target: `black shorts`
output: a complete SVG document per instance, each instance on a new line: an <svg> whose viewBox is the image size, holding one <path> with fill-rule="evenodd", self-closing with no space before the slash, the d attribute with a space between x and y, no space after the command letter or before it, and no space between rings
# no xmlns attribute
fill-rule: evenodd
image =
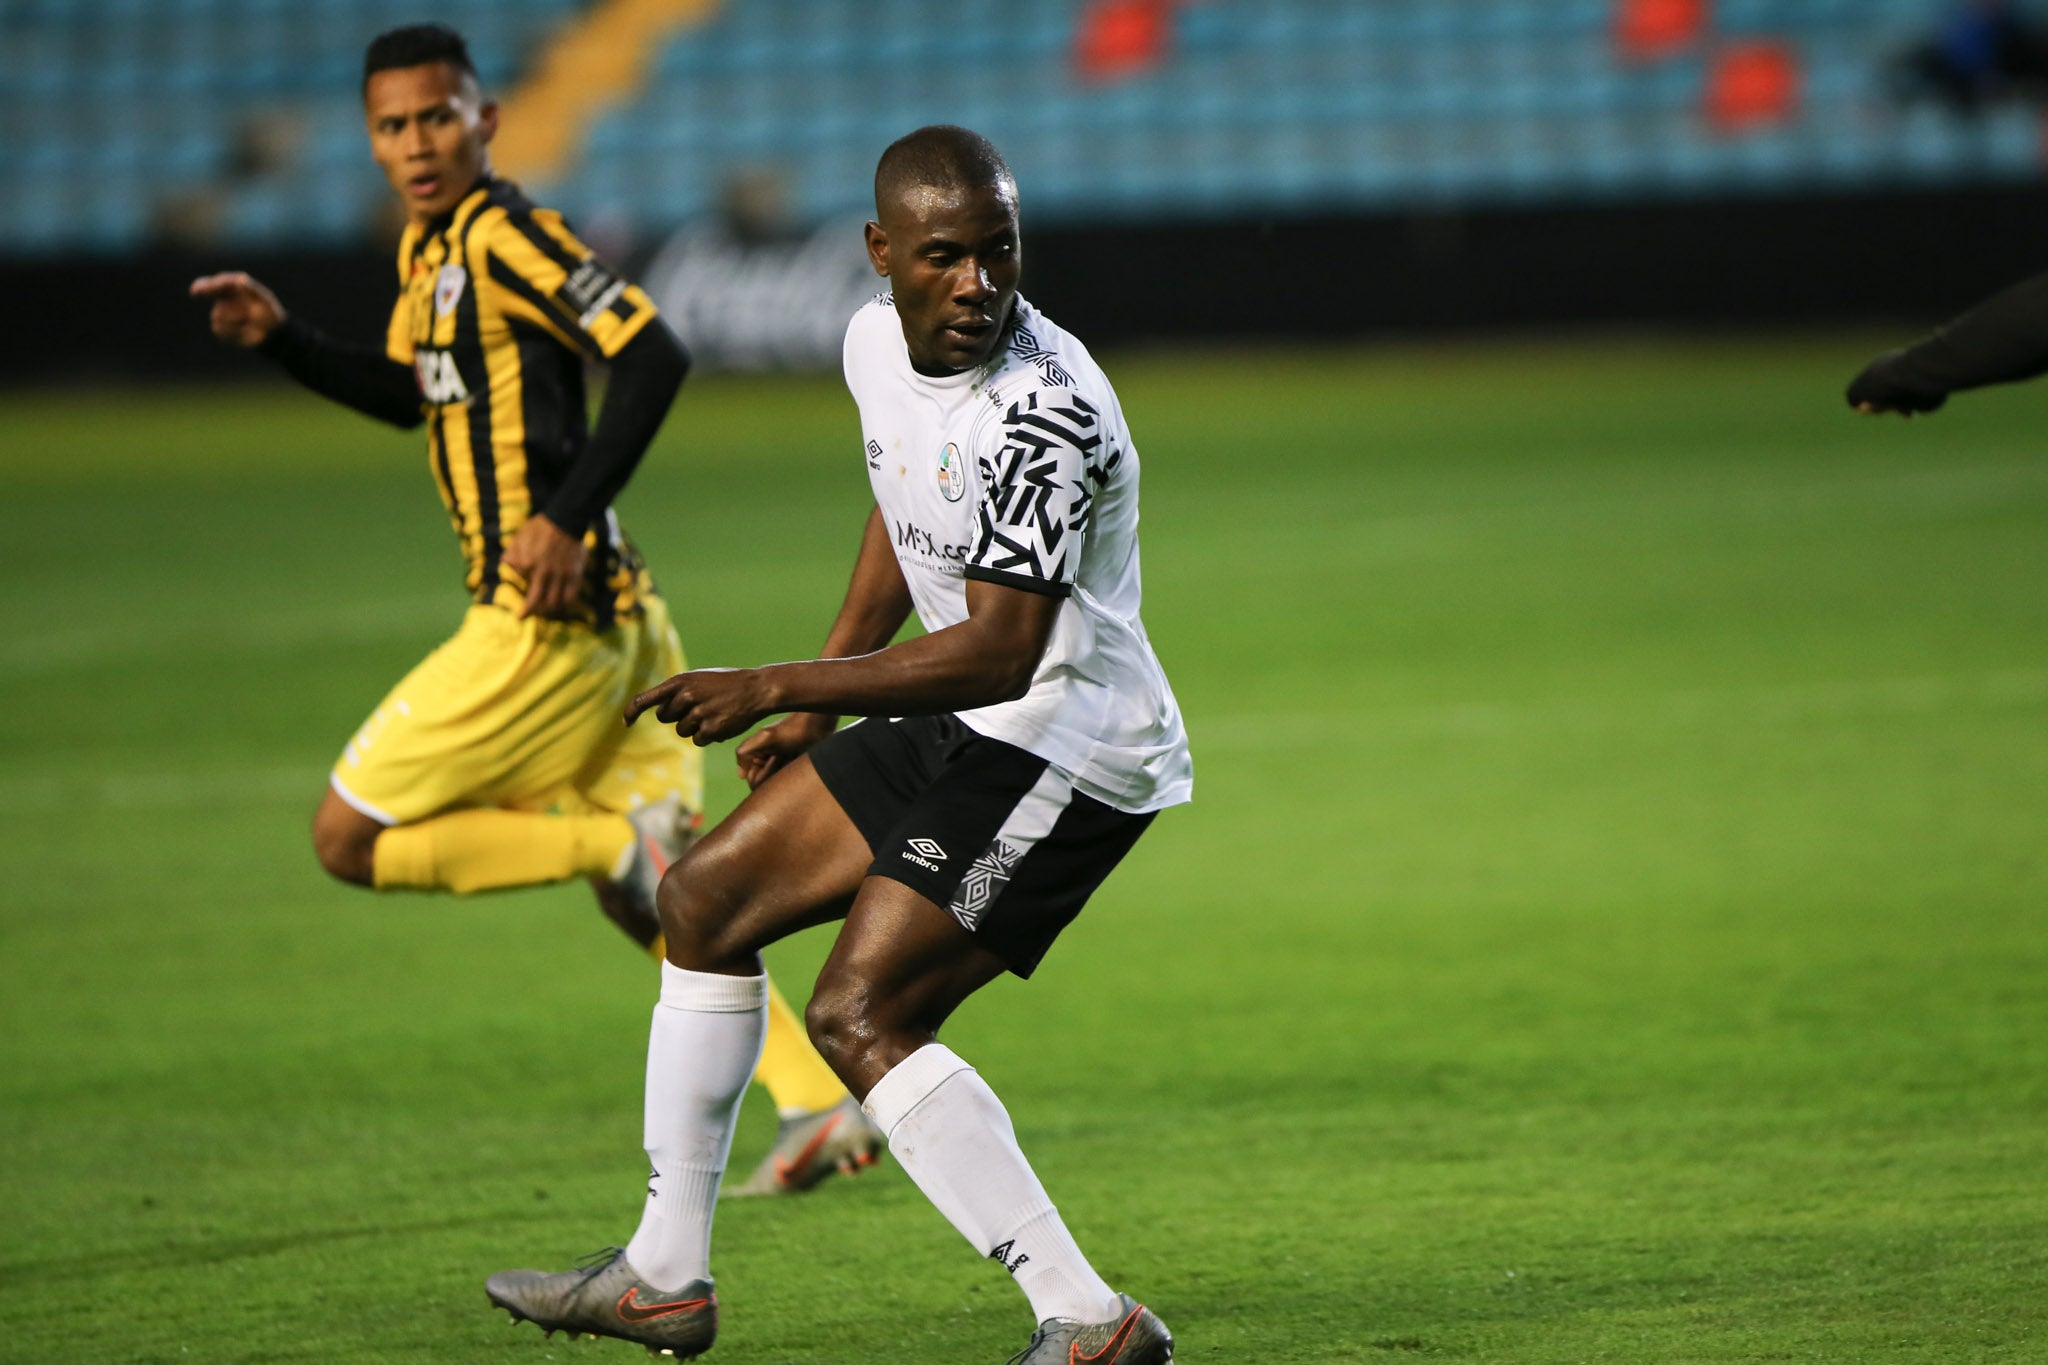
<svg viewBox="0 0 2048 1365"><path fill-rule="evenodd" d="M1149 825L1154 815L1124 813L1079 791L1044 759L970 729L952 715L867 720L837 732L809 751L815 770L876 855L868 874L898 881L949 911L1019 977L1029 977L1051 944Z"/></svg>

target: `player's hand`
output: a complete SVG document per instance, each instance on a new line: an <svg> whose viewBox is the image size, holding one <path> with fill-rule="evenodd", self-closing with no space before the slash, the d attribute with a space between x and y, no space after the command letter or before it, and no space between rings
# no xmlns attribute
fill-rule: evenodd
<svg viewBox="0 0 2048 1365"><path fill-rule="evenodd" d="M762 669L703 669L676 675L631 699L623 716L628 725L651 709L661 722L674 726L678 734L703 747L732 738L781 708Z"/></svg>
<svg viewBox="0 0 2048 1365"><path fill-rule="evenodd" d="M193 281L188 292L192 297L212 300L208 322L214 335L221 340L240 347L251 348L261 345L288 316L276 295L265 285L242 272L227 272L202 277Z"/></svg>
<svg viewBox="0 0 2048 1365"><path fill-rule="evenodd" d="M836 727L835 718L814 713L796 713L758 732L742 743L736 751L739 774L752 790L833 732Z"/></svg>
<svg viewBox="0 0 2048 1365"><path fill-rule="evenodd" d="M567 615L574 608L586 568L587 552L582 541L562 530L544 515L536 514L523 523L504 549L501 562L527 582L527 592L518 614L521 620L533 615L556 620Z"/></svg>

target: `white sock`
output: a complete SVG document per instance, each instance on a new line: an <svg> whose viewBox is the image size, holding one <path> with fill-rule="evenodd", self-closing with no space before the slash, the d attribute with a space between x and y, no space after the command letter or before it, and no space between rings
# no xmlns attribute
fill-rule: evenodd
<svg viewBox="0 0 2048 1365"><path fill-rule="evenodd" d="M651 1025L645 1100L644 1143L652 1169L642 1221L627 1248L627 1262L653 1288L674 1292L696 1279L708 1279L710 1231L719 1184L727 1162L740 1103L762 1051L767 1022L766 976L736 977L694 972L663 962L661 995Z"/></svg>
<svg viewBox="0 0 2048 1365"><path fill-rule="evenodd" d="M893 1068L871 1090L862 1108L889 1136L891 1153L943 1215L982 1253L1003 1263L1025 1293L1038 1320L1106 1321L1118 1315L1118 1297L1087 1262L1018 1145L1010 1118L996 1095L970 1066L943 1045L930 1043Z"/></svg>

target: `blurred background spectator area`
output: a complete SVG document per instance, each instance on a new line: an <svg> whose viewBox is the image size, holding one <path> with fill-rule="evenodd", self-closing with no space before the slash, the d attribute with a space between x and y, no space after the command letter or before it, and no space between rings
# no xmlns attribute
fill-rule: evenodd
<svg viewBox="0 0 2048 1365"><path fill-rule="evenodd" d="M1515 205L2036 182L2043 172L2043 129L2024 82L1972 87L1966 99L1925 74L1944 52L1976 52L1950 28L1970 6L1938 0L873 0L441 0L424 8L411 0L12 0L0 9L0 255L136 254L161 243L284 250L385 240L384 191L363 150L357 85L361 47L380 28L430 15L466 31L487 84L559 137L507 147L508 171L617 240L643 241L746 202L752 227L791 229L862 213L876 149L921 122L958 121L988 132L1015 163L1036 225Z"/></svg>

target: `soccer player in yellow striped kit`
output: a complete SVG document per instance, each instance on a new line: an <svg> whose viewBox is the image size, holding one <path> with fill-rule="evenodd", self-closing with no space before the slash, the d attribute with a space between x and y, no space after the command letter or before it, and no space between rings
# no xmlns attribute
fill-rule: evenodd
<svg viewBox="0 0 2048 1365"><path fill-rule="evenodd" d="M688 367L686 354L645 293L594 257L554 211L536 207L489 166L498 108L483 96L462 37L430 23L387 31L368 46L362 92L371 151L408 213L398 253L399 294L383 348L335 341L288 313L268 287L240 272L195 280L217 338L262 352L313 391L401 428L427 427L430 469L464 550L471 603L457 632L396 684L344 749L312 826L321 864L337 878L366 887L474 892L588 877L607 916L661 959L653 889L702 821L700 754L670 729L623 726L625 700L687 667L667 608L611 507L660 425ZM742 1192L799 1190L875 1159L883 1140L811 1046L794 1014L778 996L759 1072L783 1115L775 1149ZM585 415L585 358L610 366L608 392L593 428Z"/></svg>

